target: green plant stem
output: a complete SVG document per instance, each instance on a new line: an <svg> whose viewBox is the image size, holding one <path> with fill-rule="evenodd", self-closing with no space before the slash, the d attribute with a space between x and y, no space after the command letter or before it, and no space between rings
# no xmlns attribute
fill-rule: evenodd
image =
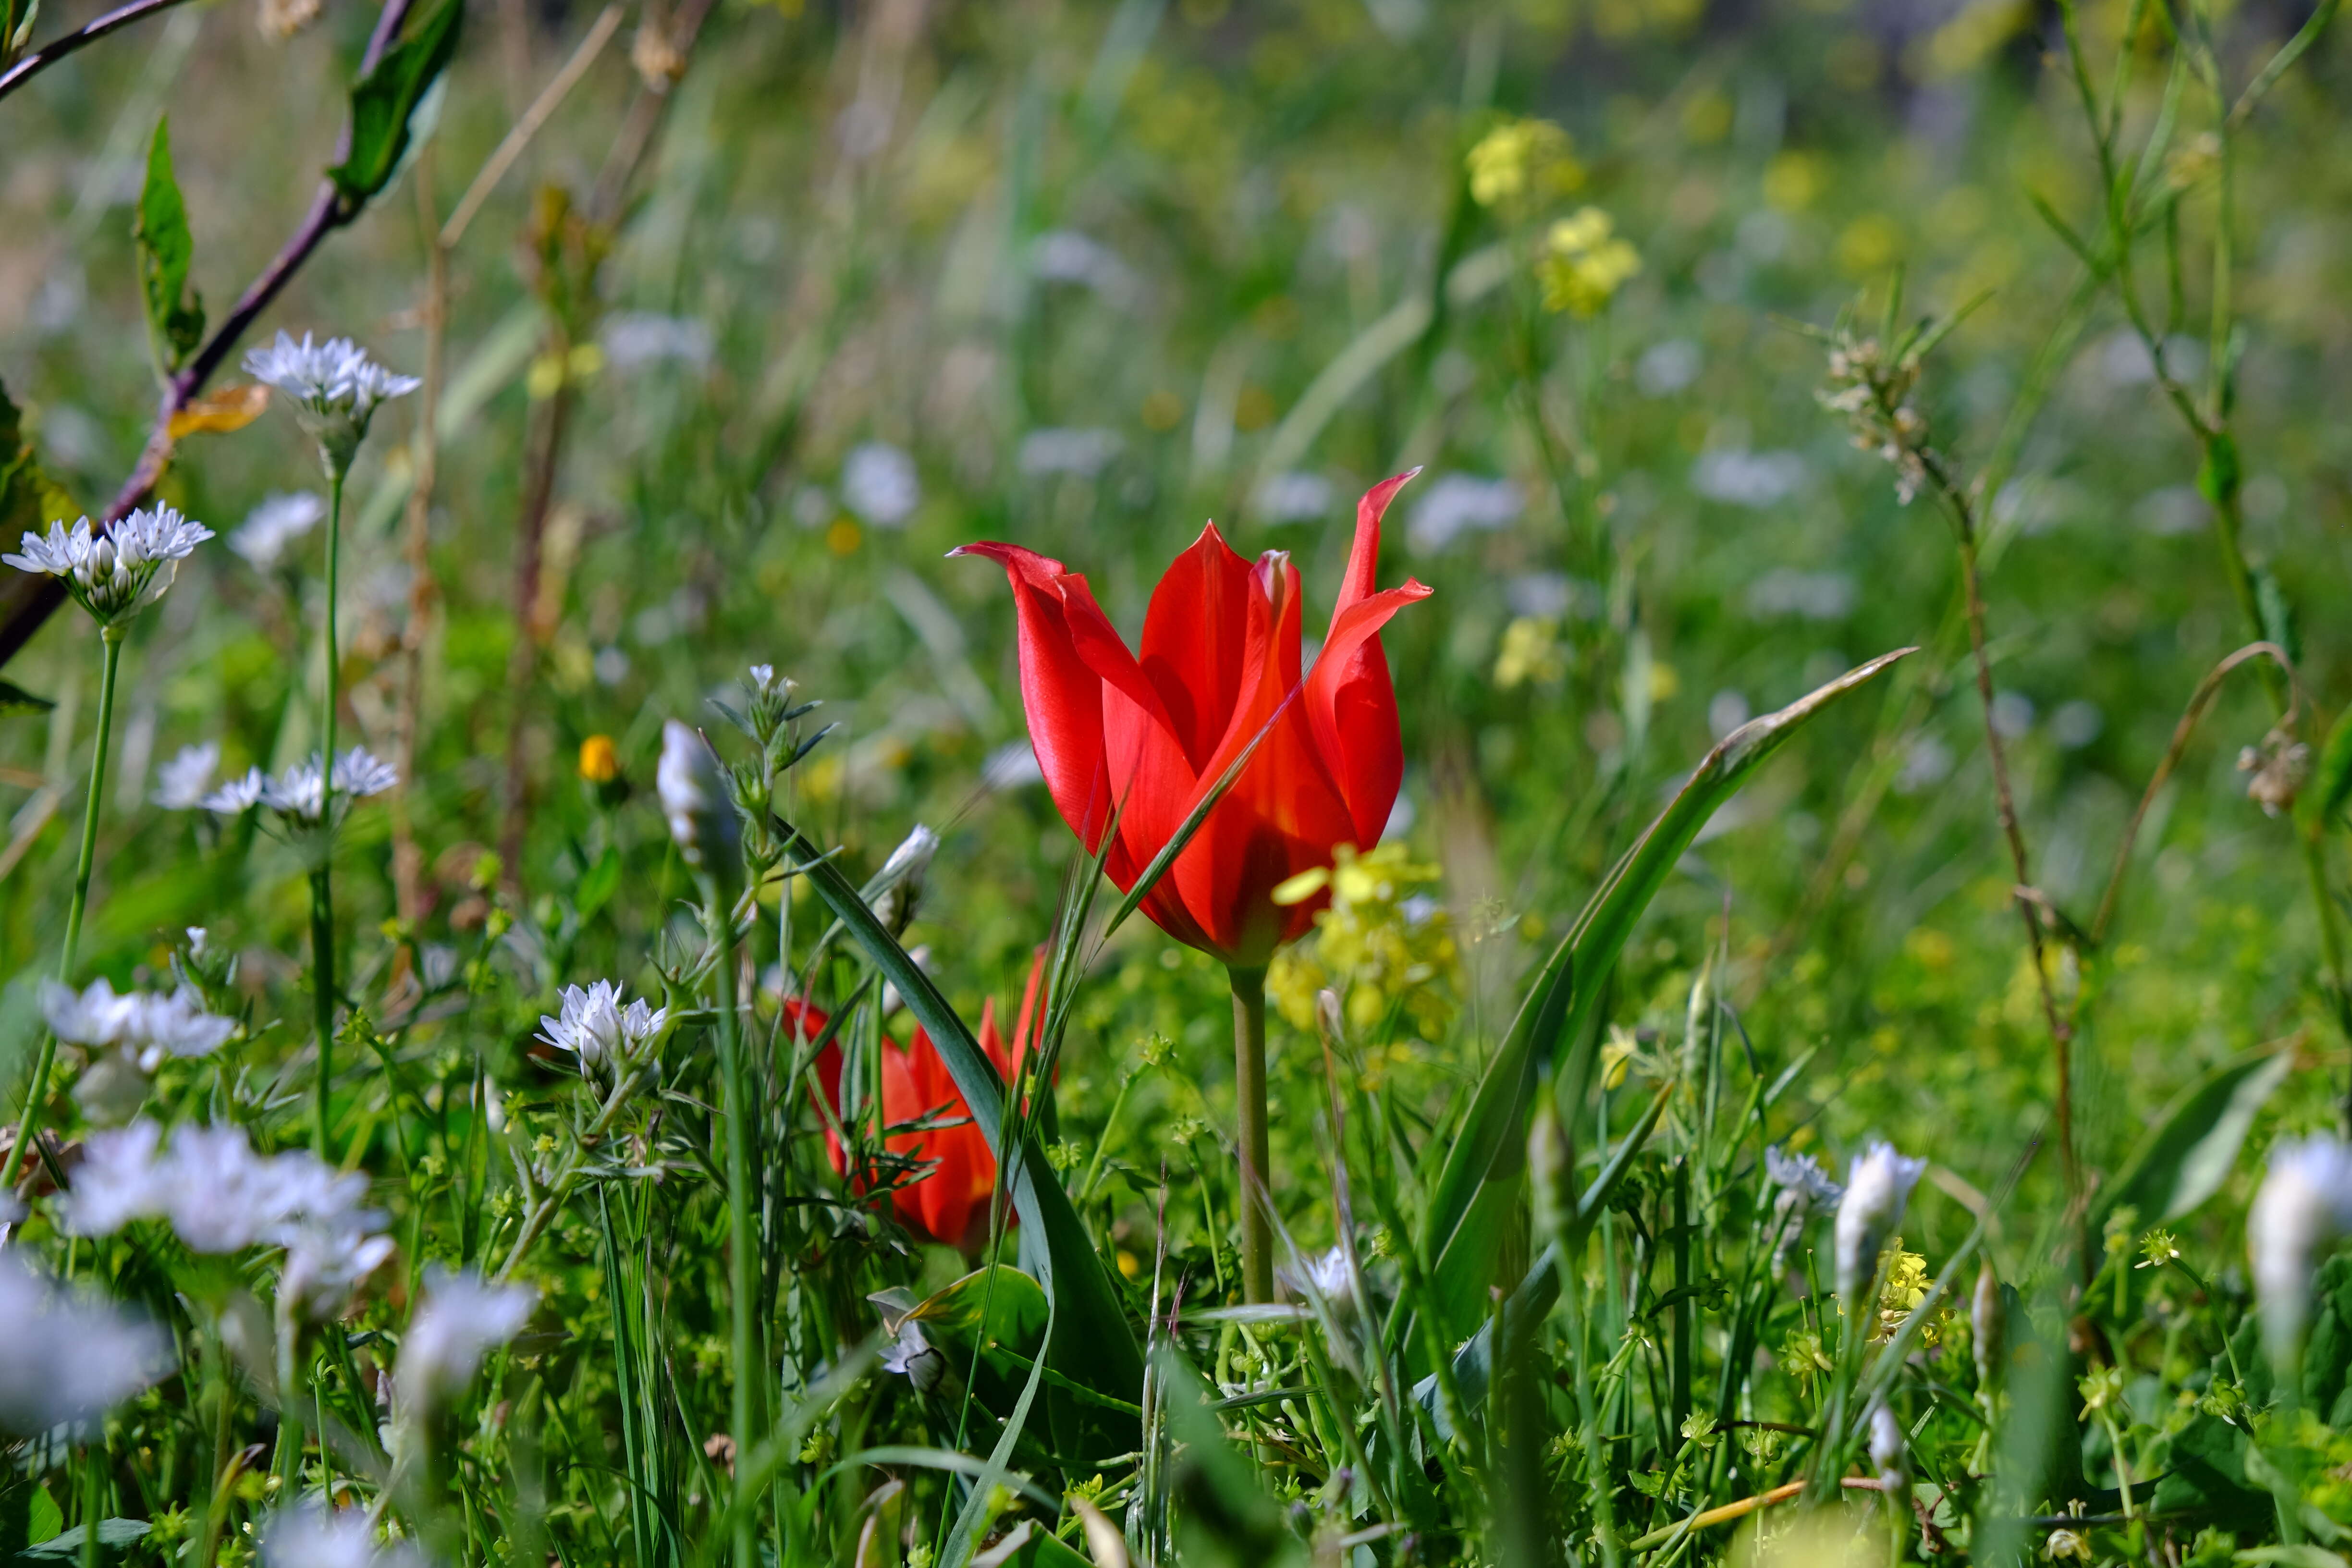
<svg viewBox="0 0 2352 1568"><path fill-rule="evenodd" d="M1273 1236L1265 1205L1270 1203L1266 1077L1265 968L1229 968L1234 1002L1237 1114L1236 1143L1240 1175L1238 1200L1244 1297L1246 1302L1262 1303L1273 1300Z"/></svg>
<svg viewBox="0 0 2352 1568"><path fill-rule="evenodd" d="M311 928L313 952L314 1015L318 1064L313 1151L320 1160L331 1161L331 1104L334 1004L334 921L331 889L331 861L334 818L332 779L339 702L339 649L337 609L339 595L341 515L344 480L341 467L329 463L330 502L322 647L324 668L320 730L321 778L320 859L311 875Z"/></svg>
<svg viewBox="0 0 2352 1568"><path fill-rule="evenodd" d="M725 1100L727 1183L730 1216L730 1318L733 1372L730 1413L732 1431L740 1453L748 1453L757 1430L755 1397L762 1374L754 1330L754 1234L751 1185L751 1092L740 1043L736 994L736 957L730 901L713 880L705 884L709 925L717 951L719 1049ZM758 1568L752 1500L738 1490L732 1535L735 1568ZM739 1467L738 1489L746 1484Z"/></svg>
<svg viewBox="0 0 2352 1568"><path fill-rule="evenodd" d="M58 973L60 982L71 983L95 858L98 824L110 752L111 719L123 629L118 625L100 628L102 655L99 722L73 890L69 902ZM16 1139L0 1165L0 1194L14 1187L26 1155L37 1133L58 1044L54 1034L46 1031L28 1086Z"/></svg>
<svg viewBox="0 0 2352 1568"><path fill-rule="evenodd" d="M104 1481L107 1448L103 1430L103 1417L100 1417L100 1434L87 1445L85 1458L85 1490L83 1527L84 1531L79 1559L82 1568L98 1568L100 1561L99 1522L104 1512Z"/></svg>

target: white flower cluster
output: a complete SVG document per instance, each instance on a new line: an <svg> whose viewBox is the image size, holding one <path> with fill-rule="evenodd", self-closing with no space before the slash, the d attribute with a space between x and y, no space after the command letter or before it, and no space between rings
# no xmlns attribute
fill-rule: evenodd
<svg viewBox="0 0 2352 1568"><path fill-rule="evenodd" d="M454 1274L436 1269L428 1271L423 1300L402 1340L394 1371L395 1394L404 1409L422 1410L441 1406L464 1391L489 1351L512 1340L528 1321L536 1303L536 1291L529 1286L491 1284L470 1273Z"/></svg>
<svg viewBox="0 0 2352 1568"><path fill-rule="evenodd" d="M2277 1365L2287 1367L2298 1352L2307 1321L2315 1268L2326 1246L2352 1234L2352 1146L2325 1134L2280 1143L2272 1150L2267 1174L2248 1213L2247 1226L2249 1258L2267 1348Z"/></svg>
<svg viewBox="0 0 2352 1568"><path fill-rule="evenodd" d="M316 526L326 516L326 502L313 491L269 495L253 510L241 528L228 541L229 547L257 571L268 572L280 562L289 547Z"/></svg>
<svg viewBox="0 0 2352 1568"><path fill-rule="evenodd" d="M167 1149L159 1124L143 1118L119 1130L90 1134L60 1215L66 1230L83 1236L106 1236L140 1218L165 1217L184 1245L199 1253L224 1254L260 1246L285 1247L287 1256L280 1279L281 1305L314 1316L332 1316L361 1280L391 1256L394 1243L379 1233L385 1216L362 1207L368 1183L364 1174L341 1174L307 1151L257 1155L240 1127L184 1124L173 1130Z"/></svg>
<svg viewBox="0 0 2352 1568"><path fill-rule="evenodd" d="M240 778L229 780L194 804L221 816L236 816L258 804L295 822L316 823L324 816L330 793L354 800L383 793L399 783L395 769L362 749L355 746L334 760L330 777L318 752L273 778L256 766Z"/></svg>
<svg viewBox="0 0 2352 1568"><path fill-rule="evenodd" d="M222 752L218 742L206 742L183 748L157 769L157 786L151 798L153 804L168 810L185 810L198 808L208 791Z"/></svg>
<svg viewBox="0 0 2352 1568"><path fill-rule="evenodd" d="M374 362L350 339L335 338L317 344L307 331L299 342L282 330L272 344L248 351L244 363L247 373L294 400L300 422L318 442L329 473L339 476L347 469L378 406L384 401L411 393L423 384L416 378L396 374Z"/></svg>
<svg viewBox="0 0 2352 1568"><path fill-rule="evenodd" d="M118 994L102 977L80 993L53 979L42 982L40 1002L45 1022L59 1040L93 1047L121 1047L136 1057L143 1071L152 1072L165 1057L194 1058L208 1055L226 1041L238 1026L236 1020L211 1014L198 994L186 986L169 994L133 992Z"/></svg>
<svg viewBox="0 0 2352 1568"><path fill-rule="evenodd" d="M84 516L68 531L61 521L52 521L46 536L26 531L22 537L22 553L0 555L0 561L25 573L59 577L89 614L103 626L111 626L156 599L171 585L178 561L190 555L197 544L215 537L210 530L187 519L169 505L134 510L100 533Z"/></svg>
<svg viewBox="0 0 2352 1568"><path fill-rule="evenodd" d="M1801 1227L1812 1214L1832 1210L1842 1200L1843 1190L1811 1155L1786 1153L1776 1144L1765 1150L1767 1179L1779 1190L1775 1202L1776 1216L1787 1216L1790 1228Z"/></svg>
<svg viewBox="0 0 2352 1568"><path fill-rule="evenodd" d="M574 1053L583 1076L606 1064L625 1062L660 1034L667 1016L666 1009L652 1009L643 998L623 1005L621 990L614 982L599 980L585 989L576 985L566 986L560 994L559 1016L541 1016L539 1037L554 1047Z"/></svg>
<svg viewBox="0 0 2352 1568"><path fill-rule="evenodd" d="M1853 1163L1847 1186L1838 1207L1834 1231L1837 1290L1851 1304L1857 1290L1874 1289L1880 1258L1887 1239L1904 1214L1910 1193L1928 1162L1904 1156L1884 1141L1872 1142Z"/></svg>
<svg viewBox="0 0 2352 1568"><path fill-rule="evenodd" d="M171 1365L168 1339L155 1327L103 1300L65 1289L26 1268L12 1250L0 1255L0 1433L31 1436L68 1422L81 1422L98 1415L161 1376Z"/></svg>
<svg viewBox="0 0 2352 1568"><path fill-rule="evenodd" d="M365 1510L357 1509L327 1510L310 1504L272 1515L261 1531L260 1558L264 1568L425 1568L430 1560L413 1543L402 1541L380 1546L375 1526Z"/></svg>

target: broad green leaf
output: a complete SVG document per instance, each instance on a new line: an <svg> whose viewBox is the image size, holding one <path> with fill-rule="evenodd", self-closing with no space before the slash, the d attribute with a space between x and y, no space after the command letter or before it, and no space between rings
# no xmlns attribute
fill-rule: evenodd
<svg viewBox="0 0 2352 1568"><path fill-rule="evenodd" d="M623 868L622 860L616 847L608 846L603 855L582 874L574 890L574 905L583 921L591 918L609 901L618 888Z"/></svg>
<svg viewBox="0 0 2352 1568"><path fill-rule="evenodd" d="M1286 1528L1281 1506L1259 1483L1256 1466L1233 1446L1214 1411L1214 1394L1181 1353L1163 1342L1155 1363L1171 1452L1167 1457L1172 1526L1180 1561L1187 1564L1230 1564L1234 1568L1266 1568L1278 1562L1303 1558L1305 1543Z"/></svg>
<svg viewBox="0 0 2352 1568"><path fill-rule="evenodd" d="M1087 1558L1050 1531L1040 1528L1035 1521L1024 1521L994 1545L971 1560L974 1568L1093 1568Z"/></svg>
<svg viewBox="0 0 2352 1568"><path fill-rule="evenodd" d="M1608 977L1632 930L1697 834L1756 769L1803 724L1915 650L1906 647L1874 658L1785 708L1738 727L1706 755L1675 798L1603 880L1531 986L1503 1043L1487 1063L1437 1183L1423 1238L1445 1340L1469 1335L1486 1316L1487 1292L1514 1221L1525 1162L1526 1123L1540 1066L1574 1045L1558 1081L1563 1109L1580 1108L1590 1083L1592 1054L1589 1035Z"/></svg>
<svg viewBox="0 0 2352 1568"><path fill-rule="evenodd" d="M1037 1281L1013 1268L992 1264L960 1279L905 1313L905 1320L919 1323L927 1340L943 1354L959 1381L977 1375L973 1391L986 1407L1001 1415L1008 1412L1030 1374L1047 1331L1051 1308Z"/></svg>
<svg viewBox="0 0 2352 1568"><path fill-rule="evenodd" d="M2108 1215L2126 1205L2136 1209L2142 1227L2172 1221L2193 1210L2220 1188L2234 1162L2257 1111L2292 1068L2292 1052L2273 1046L2249 1053L2213 1070L2184 1092L2154 1126L2092 1208L2088 1225L2091 1235L2098 1234Z"/></svg>
<svg viewBox="0 0 2352 1568"><path fill-rule="evenodd" d="M398 166L409 142L412 120L426 94L452 58L458 41L463 0L443 0L413 35L393 45L352 88L349 154L328 173L346 204L362 205L383 187Z"/></svg>
<svg viewBox="0 0 2352 1568"><path fill-rule="evenodd" d="M1046 1364L1074 1383L1120 1402L1133 1402L1142 1384L1143 1364L1123 1300L1034 1136L1024 1136L1010 1159L1002 1151L1005 1094L1003 1079L963 1021L862 900L856 887L797 830L778 817L775 827L799 869L924 1026L1001 1168L1009 1170L1012 1200L1017 1214L1021 1269L1043 1288L1055 1308ZM1048 1398L1055 1450L1067 1456L1104 1456L1132 1451L1139 1439L1136 1419L1118 1409L1075 1400Z"/></svg>
<svg viewBox="0 0 2352 1568"><path fill-rule="evenodd" d="M150 147L143 184L134 219L133 233L151 343L163 375L177 372L202 343L205 318L200 296L187 287L194 250L186 209L173 173L167 117L158 119Z"/></svg>
<svg viewBox="0 0 2352 1568"><path fill-rule="evenodd" d="M64 1529L64 1515L60 1506L46 1486L33 1488L29 1506L26 1543L37 1545L55 1538Z"/></svg>
<svg viewBox="0 0 2352 1568"><path fill-rule="evenodd" d="M0 717L45 712L54 709L55 701L28 692L10 681L0 679Z"/></svg>
<svg viewBox="0 0 2352 1568"><path fill-rule="evenodd" d="M76 1525L21 1552L20 1556L39 1560L61 1560L79 1557L86 1531L83 1525ZM107 1518L97 1521L98 1542L104 1547L120 1549L142 1539L150 1531L149 1521L118 1518Z"/></svg>
<svg viewBox="0 0 2352 1568"><path fill-rule="evenodd" d="M2326 738L2312 781L2300 798L2298 813L2307 832L2316 833L2331 823L2352 799L2352 708L2347 708L2337 719Z"/></svg>

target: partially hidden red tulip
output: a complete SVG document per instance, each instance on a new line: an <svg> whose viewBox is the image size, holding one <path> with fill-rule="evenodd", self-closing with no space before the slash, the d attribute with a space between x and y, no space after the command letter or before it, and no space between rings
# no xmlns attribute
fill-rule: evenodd
<svg viewBox="0 0 2352 1568"><path fill-rule="evenodd" d="M985 1242L995 1181L995 1159L929 1035L919 1026L906 1048L885 1039L881 1055L881 1119L886 1127L924 1120L961 1120L959 1125L885 1136L887 1149L929 1167L890 1193L898 1221L916 1236L972 1253ZM978 1037L982 1049L1008 1081L1015 1077L1042 1019L1041 963L1033 966L1013 1042L1007 1043L997 1025L992 997L984 1004ZM817 1090L839 1118L843 1057L837 1043L828 1043L816 1059ZM821 1033L828 1020L821 1010L794 999L786 1001L786 1023L806 1037ZM837 1174L849 1175L845 1151L835 1125L825 1127L829 1161ZM863 1173L852 1181L853 1191L865 1192L871 1184Z"/></svg>
<svg viewBox="0 0 2352 1568"><path fill-rule="evenodd" d="M1078 573L1022 546L982 541L950 553L984 555L1004 566L1014 595L1023 699L1035 754L1056 807L1090 853L1105 853L1107 875L1127 891L1236 758L1265 731L1232 788L1140 906L1166 932L1239 970L1254 969L1309 928L1321 899L1279 907L1271 895L1290 876L1330 863L1340 843L1369 849L1382 834L1402 781L1402 757L1395 694L1379 634L1393 614L1432 592L1417 582L1375 590L1381 521L1391 498L1418 469L1378 484L1360 499L1354 543L1328 631L1312 669L1302 679L1301 585L1287 552L1267 552L1253 565L1232 550L1213 523L1171 564L1151 595L1139 652L1129 650Z"/></svg>

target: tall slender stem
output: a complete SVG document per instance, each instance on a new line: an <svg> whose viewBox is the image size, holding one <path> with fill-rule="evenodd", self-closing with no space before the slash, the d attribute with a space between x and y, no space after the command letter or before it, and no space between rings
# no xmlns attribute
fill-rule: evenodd
<svg viewBox="0 0 2352 1568"><path fill-rule="evenodd" d="M70 984L74 973L79 938L95 858L98 823L110 752L111 721L123 628L119 624L100 627L102 662L99 722L73 890L70 898L58 968L58 980ZM57 1039L46 1030L27 1090L16 1140L0 1164L0 1193L13 1187L38 1127L55 1058Z"/></svg>
<svg viewBox="0 0 2352 1568"><path fill-rule="evenodd" d="M1270 1202L1265 1051L1265 969L1235 967L1229 970L1234 1002L1240 1191L1238 1194L1244 1300L1255 1304L1273 1300L1273 1237L1265 1205Z"/></svg>
<svg viewBox="0 0 2352 1568"><path fill-rule="evenodd" d="M331 1160L331 1102L335 994L334 978L335 931L331 889L331 868L333 826L333 771L340 693L338 618L341 520L345 475L341 464L328 462L330 501L322 646L324 670L320 725L321 781L319 861L311 873L311 930L313 952L314 1021L318 1066L313 1138L315 1153L320 1160Z"/></svg>
<svg viewBox="0 0 2352 1568"><path fill-rule="evenodd" d="M707 920L718 953L719 1052L723 1083L730 1242L730 1254L733 1377L730 1412L732 1431L739 1456L748 1456L756 1439L757 1394L764 1379L763 1361L755 1349L754 1230L751 1190L751 1094L737 1013L736 955L730 900L715 879L705 879ZM735 1568L758 1568L753 1511L747 1500L739 1496L733 1542Z"/></svg>

